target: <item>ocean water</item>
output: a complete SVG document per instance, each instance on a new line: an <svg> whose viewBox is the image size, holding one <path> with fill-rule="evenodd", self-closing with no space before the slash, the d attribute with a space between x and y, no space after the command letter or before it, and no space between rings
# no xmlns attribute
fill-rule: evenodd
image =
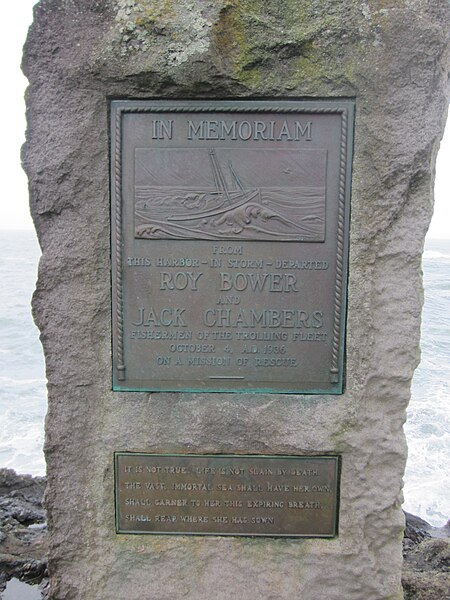
<svg viewBox="0 0 450 600"><path fill-rule="evenodd" d="M44 363L38 331L32 319L30 308L30 303L36 280L37 263L40 253L34 232L28 231L0 231L0 335L0 466L12 468L21 473L45 474L45 463L42 451L44 433L44 421L46 410L46 385L44 373Z"/></svg>
<svg viewBox="0 0 450 600"><path fill-rule="evenodd" d="M428 241L423 258L425 290L425 303L422 326L422 361L414 376L411 401L408 411L408 420L405 427L409 449L409 456L405 476L404 509L420 516L435 526L442 526L450 516L450 387L450 240ZM37 330L32 319L29 306L35 283L39 248L33 231L0 231L0 333L0 466L12 468L19 472L40 475L45 473L45 463L42 451L46 405L46 393L43 358Z"/></svg>
<svg viewBox="0 0 450 600"><path fill-rule="evenodd" d="M412 387L412 398L407 412L408 418L405 427L408 444L408 460L405 475L404 494L405 498L404 509L420 516L435 526L442 526L450 517L450 318L450 240L431 240L426 243L423 259L425 302L422 317L421 340L421 362L414 375Z"/></svg>

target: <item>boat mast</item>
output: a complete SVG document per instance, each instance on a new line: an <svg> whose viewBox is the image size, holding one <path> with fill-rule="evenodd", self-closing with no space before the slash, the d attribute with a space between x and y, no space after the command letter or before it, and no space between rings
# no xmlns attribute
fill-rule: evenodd
<svg viewBox="0 0 450 600"><path fill-rule="evenodd" d="M214 148L211 148L209 152L212 165L212 169L215 183L217 190L220 194L225 194L228 201L231 205L231 201L229 193L223 174L218 163Z"/></svg>
<svg viewBox="0 0 450 600"><path fill-rule="evenodd" d="M233 168L231 160L230 159L228 163L230 171L236 182L236 183L242 192L244 192L245 191L243 186L239 178Z"/></svg>

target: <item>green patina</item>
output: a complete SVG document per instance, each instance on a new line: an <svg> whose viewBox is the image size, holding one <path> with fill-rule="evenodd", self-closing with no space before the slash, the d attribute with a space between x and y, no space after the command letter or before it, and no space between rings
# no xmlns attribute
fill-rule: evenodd
<svg viewBox="0 0 450 600"><path fill-rule="evenodd" d="M223 0L219 15L212 28L212 42L216 52L235 80L255 93L266 93L273 89L293 90L306 83L311 88L318 90L331 79L341 78L350 84L354 84L354 61L345 60L339 50L344 32L342 28L342 18L337 7L333 12L318 16L314 0L274 2L263 0ZM134 31L127 30L129 36L151 44L154 32L163 32L167 40L177 41L178 35L177 28L173 26L178 4L176 0L142 0L134 3L129 21L135 25Z"/></svg>
<svg viewBox="0 0 450 600"><path fill-rule="evenodd" d="M258 67L255 63L256 56L251 38L247 35L246 26L242 5L231 1L226 1L220 14L219 19L215 24L213 28L213 34L214 44L219 54L224 60L230 64L233 72L233 77L250 87L257 87L261 82L261 74Z"/></svg>
<svg viewBox="0 0 450 600"><path fill-rule="evenodd" d="M135 17L135 22L137 26L147 29L152 27L157 21L162 20L169 21L175 13L174 5L176 1L172 0L159 0L155 1L139 2L138 7L140 12L139 16Z"/></svg>
<svg viewBox="0 0 450 600"><path fill-rule="evenodd" d="M214 44L220 56L229 64L234 78L254 91L261 91L276 87L291 89L305 81L310 85L335 79L337 74L352 83L354 79L354 65L342 59L330 58L330 53L324 42L329 43L336 51L336 44L341 43L342 29L342 21L337 14L328 14L319 19L312 1L300 3L296 0L288 0L278 3L269 3L263 0L226 0L213 30Z"/></svg>

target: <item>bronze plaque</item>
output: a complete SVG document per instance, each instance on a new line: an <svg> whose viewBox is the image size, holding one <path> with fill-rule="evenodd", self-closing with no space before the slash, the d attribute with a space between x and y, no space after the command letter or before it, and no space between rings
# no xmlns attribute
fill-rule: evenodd
<svg viewBox="0 0 450 600"><path fill-rule="evenodd" d="M256 536L305 537L332 537L337 535L338 475L338 457L260 456L238 455L179 455L124 453L117 452L115 456L116 533L133 533Z"/></svg>
<svg viewBox="0 0 450 600"><path fill-rule="evenodd" d="M342 393L353 106L351 101L302 102L298 101L112 101L111 147L113 312L113 386L114 390L247 391L294 393Z"/></svg>

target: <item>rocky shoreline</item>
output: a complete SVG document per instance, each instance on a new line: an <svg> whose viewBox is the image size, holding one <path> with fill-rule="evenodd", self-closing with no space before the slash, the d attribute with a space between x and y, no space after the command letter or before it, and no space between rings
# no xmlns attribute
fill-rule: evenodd
<svg viewBox="0 0 450 600"><path fill-rule="evenodd" d="M46 481L45 477L15 474L15 470L0 468L0 599L7 586L7 582L14 578L27 583L38 586L42 600L48 599L48 585L47 558L48 540L45 511L42 504ZM405 512L406 526L403 542L404 565L402 578L405 600L450 600L450 520L443 528L436 528L420 518Z"/></svg>
<svg viewBox="0 0 450 600"><path fill-rule="evenodd" d="M5 590L8 581L14 578L27 583L39 586L43 598L47 598L46 591L48 587L47 570L47 560L48 540L45 511L42 504L46 481L45 477L37 477L16 474L14 470L1 468L0 473L0 598Z"/></svg>
<svg viewBox="0 0 450 600"><path fill-rule="evenodd" d="M402 578L405 600L450 600L450 519L443 528L435 528L419 517L406 513L406 525L403 542L403 552L404 560Z"/></svg>

